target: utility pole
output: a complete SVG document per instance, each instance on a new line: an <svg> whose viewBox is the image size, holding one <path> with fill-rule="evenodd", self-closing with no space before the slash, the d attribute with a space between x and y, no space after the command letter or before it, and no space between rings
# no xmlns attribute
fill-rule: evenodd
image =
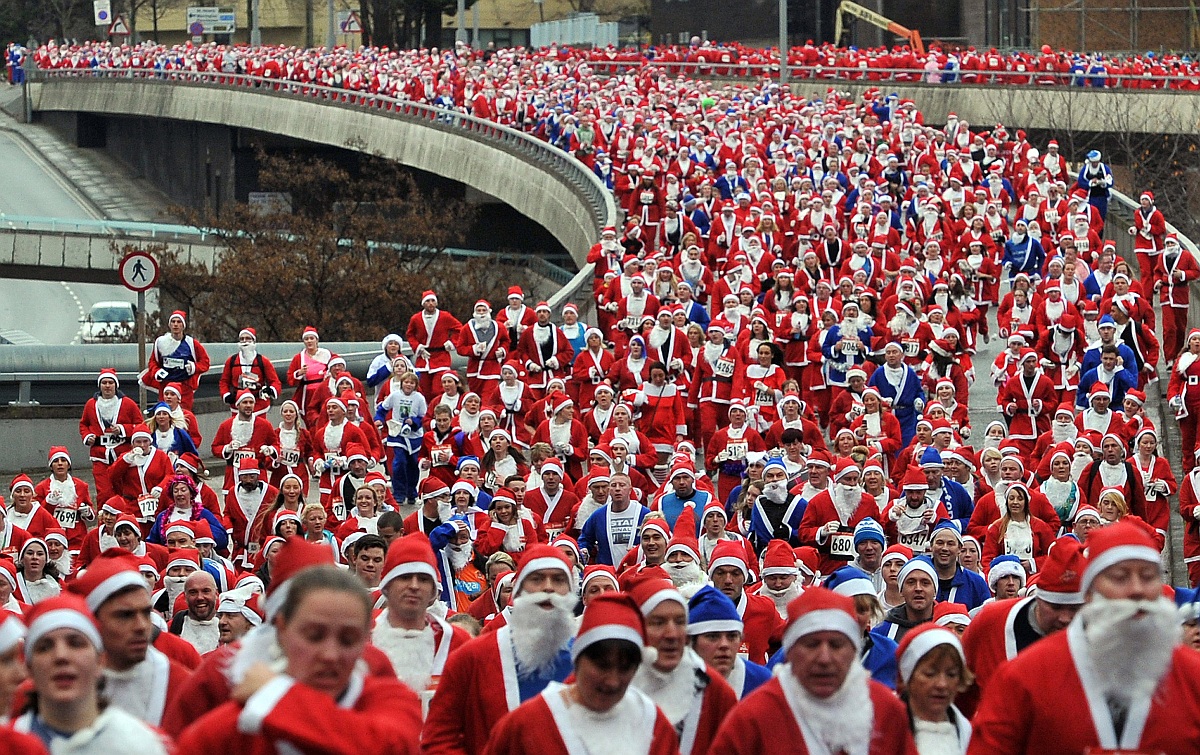
<svg viewBox="0 0 1200 755"><path fill-rule="evenodd" d="M251 13L252 21L252 25L250 37L250 44L253 46L260 46L262 43L262 38L260 24L260 0L252 0Z"/></svg>
<svg viewBox="0 0 1200 755"><path fill-rule="evenodd" d="M456 14L457 26L455 37L455 42L467 42L467 33L465 25L465 10L466 12L465 0L457 0L457 10Z"/></svg>
<svg viewBox="0 0 1200 755"><path fill-rule="evenodd" d="M780 83L785 85L788 81L788 52L789 48L788 39L788 0L779 0L779 44L780 66Z"/></svg>
<svg viewBox="0 0 1200 755"><path fill-rule="evenodd" d="M336 21L334 4L334 0L328 0L327 5L327 27L326 48L331 51L336 45Z"/></svg>

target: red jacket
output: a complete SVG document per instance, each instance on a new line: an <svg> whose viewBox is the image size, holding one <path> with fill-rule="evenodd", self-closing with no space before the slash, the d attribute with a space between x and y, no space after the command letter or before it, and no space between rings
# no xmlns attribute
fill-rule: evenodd
<svg viewBox="0 0 1200 755"><path fill-rule="evenodd" d="M90 399L86 404L80 420L79 429L82 442L90 448L89 456L95 462L111 464L117 457L130 449L129 438L138 424L143 423L141 413L136 402L126 396L121 396L114 425L119 428L118 436L124 440L116 446L106 447L99 441L104 432L104 424L97 411L95 398Z"/></svg>

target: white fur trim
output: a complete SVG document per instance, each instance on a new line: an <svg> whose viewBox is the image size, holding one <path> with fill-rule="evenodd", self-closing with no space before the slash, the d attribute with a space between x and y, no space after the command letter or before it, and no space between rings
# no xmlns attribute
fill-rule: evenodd
<svg viewBox="0 0 1200 755"><path fill-rule="evenodd" d="M29 627L25 647L25 658L27 662L31 659L37 641L46 634L52 631L65 628L75 630L86 636L98 651L103 649L103 642L95 623L88 617L75 610L64 608L49 611L39 616Z"/></svg>
<svg viewBox="0 0 1200 755"><path fill-rule="evenodd" d="M139 571L128 570L117 573L102 582L87 595L86 601L89 608L94 614L100 606L115 594L130 587L136 586L148 589L145 580Z"/></svg>
<svg viewBox="0 0 1200 755"><path fill-rule="evenodd" d="M1103 571L1109 567L1126 560L1134 560L1160 564L1161 556L1157 551L1150 547L1142 545L1122 545L1108 549L1089 561L1081 579L1081 595L1087 595L1092 581Z"/></svg>
<svg viewBox="0 0 1200 755"><path fill-rule="evenodd" d="M573 663L587 647L598 642L611 639L626 640L641 648L644 643L644 639L640 632L632 627L619 624L608 624L595 627L579 636L572 645L571 656Z"/></svg>
<svg viewBox="0 0 1200 755"><path fill-rule="evenodd" d="M845 611L838 609L822 609L809 612L799 617L788 627L783 636L782 645L785 655L802 636L822 631L834 631L843 633L852 640L857 650L861 649L862 638L859 626L855 618Z"/></svg>
<svg viewBox="0 0 1200 755"><path fill-rule="evenodd" d="M922 658L935 648L942 645L949 645L953 647L965 665L965 656L961 643L956 635L949 630L941 629L932 629L924 632L915 637L898 660L898 667L902 681L907 683L916 666Z"/></svg>

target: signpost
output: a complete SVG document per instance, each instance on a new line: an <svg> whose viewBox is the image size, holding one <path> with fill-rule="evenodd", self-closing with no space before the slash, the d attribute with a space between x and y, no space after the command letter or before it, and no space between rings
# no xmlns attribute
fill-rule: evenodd
<svg viewBox="0 0 1200 755"><path fill-rule="evenodd" d="M114 19L108 30L108 36L130 36L130 30L122 15L118 14Z"/></svg>
<svg viewBox="0 0 1200 755"><path fill-rule="evenodd" d="M93 0L94 22L96 26L108 26L112 20L111 5L111 0Z"/></svg>
<svg viewBox="0 0 1200 755"><path fill-rule="evenodd" d="M237 28L235 11L232 7L190 6L186 10L186 26L191 36L216 35L226 35L233 34Z"/></svg>
<svg viewBox="0 0 1200 755"><path fill-rule="evenodd" d="M139 373L146 369L146 338L145 291L155 286L159 277L160 269L156 260L150 255L141 251L132 251L121 259L118 268L122 284L131 291L135 291L138 295L136 317L136 326L138 345ZM142 411L146 410L146 386L139 384L139 404Z"/></svg>
<svg viewBox="0 0 1200 755"><path fill-rule="evenodd" d="M360 18L357 10L342 10L337 12L337 21L340 32L347 35L352 34L361 34L363 30Z"/></svg>

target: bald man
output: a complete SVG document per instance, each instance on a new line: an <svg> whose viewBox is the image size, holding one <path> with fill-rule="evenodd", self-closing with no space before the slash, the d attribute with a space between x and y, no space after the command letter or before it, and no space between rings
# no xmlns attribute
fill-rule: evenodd
<svg viewBox="0 0 1200 755"><path fill-rule="evenodd" d="M219 593L215 580L207 571L197 570L188 577L184 585L184 597L187 607L186 611L175 614L170 625L170 631L191 643L201 655L216 649L219 644L220 633L217 612Z"/></svg>

